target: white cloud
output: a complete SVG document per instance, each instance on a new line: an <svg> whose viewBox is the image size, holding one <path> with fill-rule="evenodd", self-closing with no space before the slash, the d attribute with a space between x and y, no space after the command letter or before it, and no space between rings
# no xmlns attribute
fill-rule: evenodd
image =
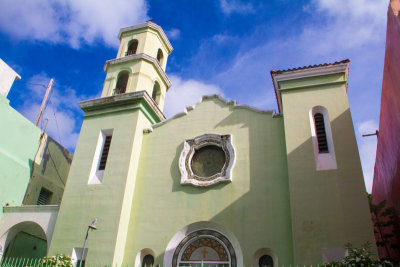
<svg viewBox="0 0 400 267"><path fill-rule="evenodd" d="M38 126L43 129L54 139L62 145L72 151L74 150L79 134L81 118L82 113L77 102L90 98L94 96L77 95L76 91L68 87L64 87L55 80L54 82L52 91L45 109L43 113L41 121ZM35 121L43 98L47 87L39 84L47 85L50 79L46 73L42 72L33 76L28 80L27 91L21 97L23 104L18 110L26 117L33 122Z"/></svg>
<svg viewBox="0 0 400 267"><path fill-rule="evenodd" d="M377 141L377 136L370 136L368 137L362 137L358 139L359 146L359 150L362 163L362 166L364 174L364 178L367 192L371 193L372 189L374 169L375 159L376 155ZM378 123L372 119L367 121L361 122L358 126L358 136L365 134L375 133L378 128Z"/></svg>
<svg viewBox="0 0 400 267"><path fill-rule="evenodd" d="M220 0L220 5L222 12L226 15L230 15L233 13L245 14L254 13L255 11L254 7L249 3L245 4L237 0Z"/></svg>
<svg viewBox="0 0 400 267"><path fill-rule="evenodd" d="M167 92L165 105L164 110L165 115L168 117L175 115L176 113L183 112L186 107L193 105L200 100L203 95L216 94L222 95L222 91L218 86L211 84L207 84L201 81L191 80L183 80L178 76L174 75L170 75L170 79L172 83L172 85L168 92Z"/></svg>
<svg viewBox="0 0 400 267"><path fill-rule="evenodd" d="M339 0L335 1L327 0L313 0L311 5L306 10L310 13L316 13L327 18L324 25L316 24L312 25L304 29L301 38L302 42L310 44L309 48L315 53L323 53L352 48L359 47L367 43L380 42L385 36L385 32L386 12L388 3L385 1L361 0ZM321 41L312 43L306 40L319 40Z"/></svg>
<svg viewBox="0 0 400 267"><path fill-rule="evenodd" d="M298 30L298 34L293 34L288 37L274 38L264 42L259 32L265 32L265 26L261 25L245 38L241 38L241 49L230 63L229 68L217 74L210 80L225 90L229 89L230 97L236 98L240 103L256 105L260 108L268 109L275 107L275 97L271 79L268 74L269 70L290 68L336 61L347 58L351 58L348 95L353 118L361 133L373 132L379 127L372 121L378 121L380 92L383 66L386 24L387 1L361 0L339 0L335 1L325 0L314 0L304 9L312 23L308 23ZM360 138L358 140L361 158L367 189L371 190L376 150L376 137ZM259 45L255 46L253 40L258 40ZM285 25L281 25L283 31Z"/></svg>
<svg viewBox="0 0 400 267"><path fill-rule="evenodd" d="M53 0L37 0L33 1L15 0L2 0L0 3L0 30L8 34L18 40L35 40L44 41L52 43L67 43L76 49L83 44L94 44L97 40L111 46L118 46L118 41L116 34L120 28L130 26L147 20L147 6L145 0L105 0L101 1L91 0L80 1L80 0L57 1Z"/></svg>
<svg viewBox="0 0 400 267"><path fill-rule="evenodd" d="M179 29L175 28L171 29L167 31L166 30L166 35L167 35L169 39L174 40L176 40L180 38L180 33L181 33Z"/></svg>

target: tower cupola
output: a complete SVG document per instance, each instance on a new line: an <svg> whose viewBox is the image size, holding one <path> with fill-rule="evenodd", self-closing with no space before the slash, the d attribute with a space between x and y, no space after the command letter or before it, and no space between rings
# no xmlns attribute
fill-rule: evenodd
<svg viewBox="0 0 400 267"><path fill-rule="evenodd" d="M105 97L133 92L144 91L150 96L161 111L163 110L165 99L165 95L171 84L165 72L168 57L173 50L173 48L161 27L151 21L145 23L121 29L119 33L120 44L116 59L106 61L104 68L106 76L101 97Z"/></svg>

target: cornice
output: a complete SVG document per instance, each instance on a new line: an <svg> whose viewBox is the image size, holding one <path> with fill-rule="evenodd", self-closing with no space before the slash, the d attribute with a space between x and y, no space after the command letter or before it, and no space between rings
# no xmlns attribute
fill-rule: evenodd
<svg viewBox="0 0 400 267"><path fill-rule="evenodd" d="M120 29L120 31L118 35L119 39L121 39L121 35L124 33L143 28L150 28L156 31L160 34L162 38L169 50L169 55L173 50L173 48L166 35L162 28L158 25L152 22L146 22L141 24L140 24L124 28Z"/></svg>
<svg viewBox="0 0 400 267"><path fill-rule="evenodd" d="M141 59L149 62L153 64L153 65L161 75L164 80L164 81L167 86L167 90L169 89L172 84L168 77L160 65L157 59L154 58L148 55L143 53L138 53L140 54L137 54L126 56L119 58L106 61L106 62L103 68L106 73L108 65L112 65L124 63L131 61L137 60L141 60Z"/></svg>
<svg viewBox="0 0 400 267"><path fill-rule="evenodd" d="M58 205L24 205L20 206L4 206L3 208L3 212L6 213L14 213L19 212L17 213L26 212L47 212L56 211L58 212L60 206Z"/></svg>
<svg viewBox="0 0 400 267"><path fill-rule="evenodd" d="M279 91L279 82L290 80L319 76L332 74L339 73L345 73L345 77L346 89L347 90L348 75L349 67L349 62L344 62L338 64L330 65L326 65L307 68L290 70L282 72L282 73L271 71L271 76L273 83L276 97L279 111L281 114L283 110L282 107L281 97Z"/></svg>
<svg viewBox="0 0 400 267"><path fill-rule="evenodd" d="M153 110L154 113L157 117L159 121L165 120L165 116L154 101L148 94L146 91L139 91L133 92L128 93L120 94L113 96L104 97L83 101L79 102L81 109L85 112L90 112L102 110L102 109L112 107L118 107L125 106L130 104L141 103L142 101Z"/></svg>

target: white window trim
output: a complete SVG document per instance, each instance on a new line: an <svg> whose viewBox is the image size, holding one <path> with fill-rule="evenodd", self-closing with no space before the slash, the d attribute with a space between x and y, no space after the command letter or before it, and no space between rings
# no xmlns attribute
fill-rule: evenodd
<svg viewBox="0 0 400 267"><path fill-rule="evenodd" d="M279 266L278 262L278 258L277 255L272 249L268 248L262 248L258 250L257 250L254 255L253 260L253 266L259 266L259 260L262 256L267 255L271 256L271 257L273 261L273 267L277 267Z"/></svg>
<svg viewBox="0 0 400 267"><path fill-rule="evenodd" d="M146 255L150 255L153 256L154 260L154 266L156 266L155 258L156 260L155 254L153 250L149 248L145 248L138 252L135 259L135 267L141 267L143 262L143 260Z"/></svg>
<svg viewBox="0 0 400 267"><path fill-rule="evenodd" d="M73 266L76 266L78 267L80 266L77 266L78 261L78 259L79 261L82 257L83 248L79 247L75 247L77 248L73 248L71 259L71 262ZM88 247L87 249L86 247L83 255L83 261L86 261L88 251Z"/></svg>
<svg viewBox="0 0 400 267"><path fill-rule="evenodd" d="M112 136L113 132L113 129L108 129L106 130L101 130L98 139L92 164L92 165L88 182L88 184L101 184L103 179L104 173L105 170L99 170L99 166L104 146L105 140L107 136Z"/></svg>
<svg viewBox="0 0 400 267"><path fill-rule="evenodd" d="M311 133L312 141L313 145L316 168L317 171L326 170L330 170L337 169L337 165L334 147L331 128L329 115L327 109L322 106L316 106L311 109L309 113ZM316 113L320 113L323 115L326 135L328 145L328 149L329 153L319 153L318 142L315 125L314 116Z"/></svg>

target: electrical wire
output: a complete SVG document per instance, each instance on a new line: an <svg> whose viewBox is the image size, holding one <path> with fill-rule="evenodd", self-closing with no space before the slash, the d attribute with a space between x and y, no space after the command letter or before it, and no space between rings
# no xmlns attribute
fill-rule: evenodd
<svg viewBox="0 0 400 267"><path fill-rule="evenodd" d="M41 86L47 88L48 85L44 84L34 83L21 81L18 83L23 83L32 85Z"/></svg>

